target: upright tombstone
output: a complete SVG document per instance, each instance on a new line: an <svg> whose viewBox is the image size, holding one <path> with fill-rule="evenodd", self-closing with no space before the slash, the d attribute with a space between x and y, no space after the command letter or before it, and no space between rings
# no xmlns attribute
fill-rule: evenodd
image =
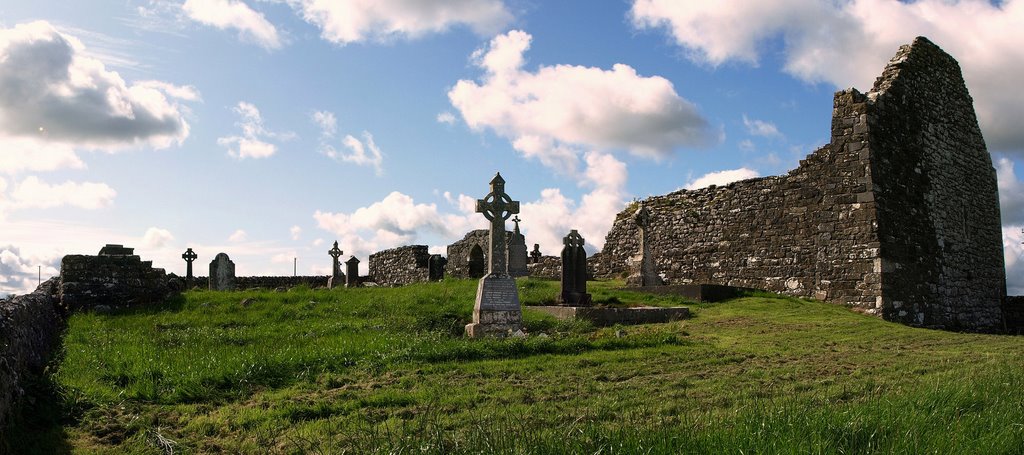
<svg viewBox="0 0 1024 455"><path fill-rule="evenodd" d="M633 220L639 231L638 248L638 254L633 259L631 274L627 277L626 282L627 286L659 286L663 284L661 277L657 273L647 236L650 223L650 212L641 202L639 207L633 216Z"/></svg>
<svg viewBox="0 0 1024 455"><path fill-rule="evenodd" d="M465 326L466 334L470 337L501 336L521 330L522 320L522 313L515 279L509 275L506 260L505 222L510 216L519 212L519 202L511 199L504 191L505 182L498 172L490 183L491 191L484 199L476 200L476 212L481 213L490 221L488 263L487 274L479 282L473 314L473 322Z"/></svg>
<svg viewBox="0 0 1024 455"><path fill-rule="evenodd" d="M527 276L529 273L527 267L528 250L525 241L525 237L521 234L519 226L520 217L516 216L511 219L514 223L514 230L508 241L508 248L507 252L508 258L508 272L511 276L516 277Z"/></svg>
<svg viewBox="0 0 1024 455"><path fill-rule="evenodd" d="M574 228L563 240L563 248L561 254L562 265L561 282L562 290L558 300L561 305L572 306L592 306L592 296L586 292L587 270L586 252L584 248L585 239Z"/></svg>
<svg viewBox="0 0 1024 455"><path fill-rule="evenodd" d="M335 241L332 248L328 253L332 258L332 274L328 282L328 288L332 289L336 286L340 286L345 279L344 273L342 275L339 258L344 252L340 249L337 241Z"/></svg>
<svg viewBox="0 0 1024 455"><path fill-rule="evenodd" d="M529 254L531 263L539 263L542 256L542 254L539 249L539 244L534 244L534 248Z"/></svg>
<svg viewBox="0 0 1024 455"><path fill-rule="evenodd" d="M235 265L230 259L228 255L222 252L217 254L213 261L211 261L209 268L209 290L226 291L235 290Z"/></svg>
<svg viewBox="0 0 1024 455"><path fill-rule="evenodd" d="M358 265L360 261L354 256L351 256L345 263L346 267L345 282L345 288L359 287L360 286L358 270Z"/></svg>
<svg viewBox="0 0 1024 455"><path fill-rule="evenodd" d="M190 290L193 286L194 279L193 270L193 262L199 257L191 248L187 248L186 252L182 254L182 258L186 261L187 265L186 272L186 288Z"/></svg>
<svg viewBox="0 0 1024 455"><path fill-rule="evenodd" d="M439 254L432 254L428 260L428 279L431 281L441 281L444 277L445 264L446 266L448 260Z"/></svg>

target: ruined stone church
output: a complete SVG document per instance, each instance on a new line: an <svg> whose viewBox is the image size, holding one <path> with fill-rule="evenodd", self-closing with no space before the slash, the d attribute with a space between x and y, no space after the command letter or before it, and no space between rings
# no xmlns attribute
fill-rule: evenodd
<svg viewBox="0 0 1024 455"><path fill-rule="evenodd" d="M787 175L753 179L692 191L682 190L642 201L651 213L647 236L657 269L672 284L704 283L748 287L843 304L886 319L918 326L971 330L998 330L1002 324L1001 305L1006 293L999 204L996 175L957 61L924 37L900 48L867 94L852 88L835 93L830 143L813 152ZM635 205L619 213L604 245L601 260L607 275L623 276L637 252L637 226L632 220Z"/></svg>

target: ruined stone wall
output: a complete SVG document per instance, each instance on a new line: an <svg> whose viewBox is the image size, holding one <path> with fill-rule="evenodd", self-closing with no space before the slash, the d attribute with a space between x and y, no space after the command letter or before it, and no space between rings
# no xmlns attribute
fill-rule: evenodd
<svg viewBox="0 0 1024 455"><path fill-rule="evenodd" d="M470 252L475 245L480 246L483 256L484 271L486 271L487 257L489 249L489 231L485 229L469 231L464 238L451 244L447 248L447 256L448 262L445 267L445 275L457 278L479 278L482 274L474 277L470 272L469 262Z"/></svg>
<svg viewBox="0 0 1024 455"><path fill-rule="evenodd" d="M530 277L538 278L551 279L557 280L561 279L561 258L554 256L542 256L539 262L535 263L528 263L527 267Z"/></svg>
<svg viewBox="0 0 1024 455"><path fill-rule="evenodd" d="M142 261L138 255L67 255L62 259L59 289L61 304L64 308L70 311L102 305L128 306L151 303L162 302L172 290L168 286L168 279L163 269L153 268L151 261Z"/></svg>
<svg viewBox="0 0 1024 455"><path fill-rule="evenodd" d="M846 304L889 319L918 325L975 330L995 329L1001 297L1005 291L995 176L956 62L927 40L918 38L912 46L901 49L868 96L851 89L835 93L831 143L815 151L787 175L754 179L692 191L684 190L644 200L652 216L649 238L657 269L672 284L717 284L754 288ZM606 239L601 259L603 276L624 276L638 250L638 232L630 216L637 207L631 206L619 213Z"/></svg>
<svg viewBox="0 0 1024 455"><path fill-rule="evenodd" d="M59 344L60 333L63 329L64 321L58 306L57 295L57 277L44 281L33 293L19 296L6 300L0 300L0 429L21 408L20 399L24 394L25 381L34 376L42 374L45 366Z"/></svg>
<svg viewBox="0 0 1024 455"><path fill-rule="evenodd" d="M428 262L430 256L427 245L411 245L385 250L369 255L369 278L381 286L399 286L417 282L429 281L429 271Z"/></svg>

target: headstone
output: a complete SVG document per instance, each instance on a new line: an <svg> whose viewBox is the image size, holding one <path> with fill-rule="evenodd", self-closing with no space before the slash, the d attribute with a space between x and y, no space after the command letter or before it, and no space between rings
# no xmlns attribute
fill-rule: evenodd
<svg viewBox="0 0 1024 455"><path fill-rule="evenodd" d="M359 287L360 286L358 270L358 265L360 261L354 256L351 256L345 263L346 267L345 282L345 288Z"/></svg>
<svg viewBox="0 0 1024 455"><path fill-rule="evenodd" d="M505 222L510 216L519 212L519 202L511 199L504 191L505 180L498 174L490 182L491 192L483 199L477 200L475 212L482 213L490 222L488 264L488 272L479 282L473 314L473 322L467 325L465 329L468 337L503 336L521 330L522 322L522 313L515 279L509 275L506 260Z"/></svg>
<svg viewBox="0 0 1024 455"><path fill-rule="evenodd" d="M439 254L432 254L428 261L428 279L431 281L438 281L443 280L444 276L445 265L447 264L447 259Z"/></svg>
<svg viewBox="0 0 1024 455"><path fill-rule="evenodd" d="M226 254L222 252L217 254L213 261L211 261L209 268L209 290L230 291L235 289L235 265Z"/></svg>
<svg viewBox="0 0 1024 455"><path fill-rule="evenodd" d="M559 299L559 304L570 306L592 306L592 296L586 292L587 271L586 252L584 248L585 239L574 228L563 240L563 248L561 254L562 264L561 283L562 289Z"/></svg>
<svg viewBox="0 0 1024 455"><path fill-rule="evenodd" d="M340 285L345 279L344 273L342 275L339 258L344 252L340 249L337 241L335 241L332 248L328 253L332 258L332 274L328 281L328 288L332 289L336 286Z"/></svg>
<svg viewBox="0 0 1024 455"><path fill-rule="evenodd" d="M530 253L531 262L534 263L539 263L542 256L542 254L539 249L539 244L534 244L534 248L533 249Z"/></svg>
<svg viewBox="0 0 1024 455"><path fill-rule="evenodd" d="M650 211L641 203L634 215L633 220L638 228L639 234L639 243L638 254L633 258L632 269L632 273L627 277L626 282L627 286L659 286L664 284L662 279L657 273L647 237L650 224Z"/></svg>
<svg viewBox="0 0 1024 455"><path fill-rule="evenodd" d="M514 230L508 241L508 272L511 276L516 277L527 276L529 273L527 267L527 262L528 252L525 241L525 237L520 233L519 224L520 219L517 216L512 218L514 225Z"/></svg>
<svg viewBox="0 0 1024 455"><path fill-rule="evenodd" d="M182 258L186 261L187 265L186 272L186 288L191 289L193 285L194 278L193 273L193 262L199 257L191 248L187 248L186 252L182 254Z"/></svg>

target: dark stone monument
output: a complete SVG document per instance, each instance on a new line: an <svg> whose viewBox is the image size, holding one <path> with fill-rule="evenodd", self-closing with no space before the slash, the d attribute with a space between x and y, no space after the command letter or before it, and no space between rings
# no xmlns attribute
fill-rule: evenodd
<svg viewBox="0 0 1024 455"><path fill-rule="evenodd" d="M445 265L447 264L447 259L439 254L432 254L428 261L428 279L431 281L438 281L443 280L444 276Z"/></svg>
<svg viewBox="0 0 1024 455"><path fill-rule="evenodd" d="M633 259L633 269L631 274L626 278L626 286L659 286L664 284L661 278L656 271L647 236L651 221L650 211L641 202L639 207L633 216L633 221L637 227L639 232L639 241L638 254Z"/></svg>
<svg viewBox="0 0 1024 455"><path fill-rule="evenodd" d="M521 234L519 226L520 218L517 216L512 218L514 225L514 229L509 239L507 252L508 256L508 272L511 276L516 277L527 276L529 273L527 267L527 262L528 252L525 241L525 237Z"/></svg>
<svg viewBox="0 0 1024 455"><path fill-rule="evenodd" d="M354 256L350 256L350 258L345 262L346 266L345 283L346 288L358 287L360 286L358 270L358 265L360 261Z"/></svg>
<svg viewBox="0 0 1024 455"><path fill-rule="evenodd" d="M213 261L211 261L209 268L209 290L230 291L235 289L235 264L232 262L227 254L222 252L217 254Z"/></svg>
<svg viewBox="0 0 1024 455"><path fill-rule="evenodd" d="M182 258L186 261L187 265L186 272L186 288L191 289L193 285L194 278L193 271L193 262L199 257L191 248L187 248L186 252L182 254Z"/></svg>
<svg viewBox="0 0 1024 455"><path fill-rule="evenodd" d="M529 253L530 257L530 262L535 264L540 262L542 255L539 249L539 244L534 244L533 250Z"/></svg>
<svg viewBox="0 0 1024 455"><path fill-rule="evenodd" d="M559 299L559 304L567 306L592 306L592 296L586 292L587 268L586 253L584 247L585 240L574 228L563 240L564 246L561 253L562 264L561 283L562 289Z"/></svg>
<svg viewBox="0 0 1024 455"><path fill-rule="evenodd" d="M332 289L336 286L341 284L345 277L341 272L339 257L344 253L340 249L337 241L335 241L332 248L328 253L332 258L332 273L328 283L328 288Z"/></svg>
<svg viewBox="0 0 1024 455"><path fill-rule="evenodd" d="M490 245L488 257L488 273L479 282L473 314L473 322L465 326L466 333L469 337L502 336L521 330L522 313L515 279L509 275L506 260L505 220L519 212L519 202L511 199L504 191L505 182L498 172L490 183L491 191L484 199L477 200L475 212L482 213L490 222Z"/></svg>

